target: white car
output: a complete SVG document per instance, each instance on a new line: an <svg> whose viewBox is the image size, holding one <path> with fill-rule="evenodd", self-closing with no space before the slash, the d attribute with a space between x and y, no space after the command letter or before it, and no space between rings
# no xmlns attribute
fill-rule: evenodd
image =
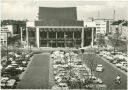
<svg viewBox="0 0 128 90"><path fill-rule="evenodd" d="M22 71L24 71L24 67L18 67L15 69Z"/></svg>
<svg viewBox="0 0 128 90"><path fill-rule="evenodd" d="M103 82L101 79L97 78L97 80L95 82L99 84L102 84Z"/></svg>
<svg viewBox="0 0 128 90"><path fill-rule="evenodd" d="M93 80L93 82L98 84L102 84L103 82L101 79L94 76L91 76L93 77L89 77Z"/></svg>
<svg viewBox="0 0 128 90"><path fill-rule="evenodd" d="M64 87L68 89L68 85L65 83L61 83L57 84L59 85L59 87L65 88Z"/></svg>
<svg viewBox="0 0 128 90"><path fill-rule="evenodd" d="M113 60L113 57L109 55L105 57L107 58L105 59L112 60Z"/></svg>
<svg viewBox="0 0 128 90"><path fill-rule="evenodd" d="M124 65L122 63L116 63L116 67L120 68Z"/></svg>
<svg viewBox="0 0 128 90"><path fill-rule="evenodd" d="M99 64L98 64L96 68L97 73L98 72L102 72L103 70L103 65Z"/></svg>

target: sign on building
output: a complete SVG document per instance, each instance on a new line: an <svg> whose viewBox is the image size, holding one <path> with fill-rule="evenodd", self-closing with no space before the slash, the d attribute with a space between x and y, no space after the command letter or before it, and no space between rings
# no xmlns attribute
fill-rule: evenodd
<svg viewBox="0 0 128 90"><path fill-rule="evenodd" d="M27 27L35 27L35 22L33 21L28 21L26 24Z"/></svg>
<svg viewBox="0 0 128 90"><path fill-rule="evenodd" d="M2 33L6 33L11 32L9 33L13 34L13 26L12 25L8 25L6 26L2 26L1 31Z"/></svg>

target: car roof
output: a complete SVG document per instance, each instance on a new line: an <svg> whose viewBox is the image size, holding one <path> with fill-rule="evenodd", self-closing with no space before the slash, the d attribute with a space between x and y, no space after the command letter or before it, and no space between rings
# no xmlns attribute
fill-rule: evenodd
<svg viewBox="0 0 128 90"><path fill-rule="evenodd" d="M98 64L97 66L104 66L102 64Z"/></svg>

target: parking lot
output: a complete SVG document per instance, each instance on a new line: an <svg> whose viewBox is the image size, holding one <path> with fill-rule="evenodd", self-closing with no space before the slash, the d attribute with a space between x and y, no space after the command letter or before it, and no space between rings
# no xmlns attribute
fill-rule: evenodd
<svg viewBox="0 0 128 90"><path fill-rule="evenodd" d="M12 89L16 88L17 84L19 83L22 78L23 75L26 70L27 67L31 61L31 57L33 56L33 52L23 51L25 52L19 51L14 51L16 52L9 51L8 58L6 58L6 56L2 58L1 63L1 88L4 89Z"/></svg>
<svg viewBox="0 0 128 90"><path fill-rule="evenodd" d="M55 86L62 87L60 88L67 89L81 89L79 88L84 89L84 88L87 89L92 89L97 87L98 88L102 88L99 86L103 86L103 87L105 90L107 86L101 81L103 80L93 74L92 72L91 74L91 71L89 67L88 68L86 63L83 63L82 59L78 53L79 53L81 52L71 51L69 50L65 51L61 50L60 52L59 50L57 51L52 52L50 56L51 58L52 63L54 64L52 64L53 70L52 68L53 75L52 73L53 77L54 85L52 88Z"/></svg>
<svg viewBox="0 0 128 90"><path fill-rule="evenodd" d="M58 88L58 86L63 87L63 86L70 89L79 88L96 88L91 85L97 84L104 85L105 85L110 89L126 89L127 87L127 76L125 73L125 72L120 71L119 68L118 68L110 62L106 58L102 57L98 54L88 54L91 52L86 52L83 56L84 63L82 60L81 54L79 51L65 50L67 51L61 50L62 51L54 50L55 51L50 54L49 51L45 50L47 51L42 53L38 52L38 53L34 55L33 59L32 59L29 64L30 65L26 64L25 69L25 71L22 78L21 77L21 81L19 81L16 86L17 89L41 89ZM91 76L92 76L89 80L93 78L93 83L92 81L90 85L86 83L90 83L90 82L83 82L88 80L85 79L87 78L85 77L90 76L90 69L94 70L93 71ZM114 81L117 75L120 75L121 77L121 84L118 85L114 83ZM12 78L4 77L4 79L8 80L8 85L10 85L16 82L18 82L17 81ZM98 64L100 64L102 65L104 69L103 72L98 72L97 73L96 68ZM11 65L14 66L17 64L13 61L11 61ZM24 59L19 67L25 67L21 65L23 64L24 65ZM7 68L7 71L10 66L9 64L5 69ZM23 69L21 68L17 68L17 67L14 69ZM28 55L29 54L26 54L26 58ZM87 84L86 85L83 84L85 83Z"/></svg>

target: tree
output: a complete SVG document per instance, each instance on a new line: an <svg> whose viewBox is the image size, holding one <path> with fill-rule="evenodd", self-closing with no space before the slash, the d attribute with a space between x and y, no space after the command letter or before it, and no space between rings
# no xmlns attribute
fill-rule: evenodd
<svg viewBox="0 0 128 90"><path fill-rule="evenodd" d="M32 39L29 40L30 49L31 51L31 47L32 45L35 46L36 45L34 40Z"/></svg>
<svg viewBox="0 0 128 90"><path fill-rule="evenodd" d="M20 35L15 35L17 36L8 37L8 45L12 45L16 44L16 41L19 46L20 44Z"/></svg>
<svg viewBox="0 0 128 90"><path fill-rule="evenodd" d="M100 47L105 46L105 40L104 35L100 34L98 36L97 42L98 46L102 46Z"/></svg>
<svg viewBox="0 0 128 90"><path fill-rule="evenodd" d="M2 45L1 48L1 57L7 56L7 47L6 47Z"/></svg>
<svg viewBox="0 0 128 90"><path fill-rule="evenodd" d="M114 48L114 54L116 50L116 47L120 46L123 42L120 40L121 33L120 35L119 29L116 29L116 31L112 37L109 37L110 42Z"/></svg>

